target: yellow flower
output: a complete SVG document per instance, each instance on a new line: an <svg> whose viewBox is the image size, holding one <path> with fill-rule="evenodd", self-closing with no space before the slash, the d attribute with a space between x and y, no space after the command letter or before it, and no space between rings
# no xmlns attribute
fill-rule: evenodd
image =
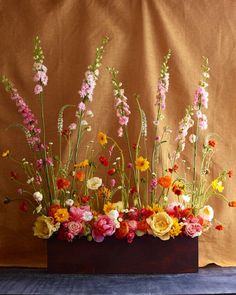
<svg viewBox="0 0 236 295"><path fill-rule="evenodd" d="M149 161L141 156L137 159L136 159L135 163L136 165L136 169L137 169L143 172L144 171L146 171L149 167Z"/></svg>
<svg viewBox="0 0 236 295"><path fill-rule="evenodd" d="M103 145L107 144L108 140L107 142L107 135L105 133L101 132L99 132L98 135L98 140L101 145Z"/></svg>
<svg viewBox="0 0 236 295"><path fill-rule="evenodd" d="M107 187L103 186L99 188L97 193L99 198L104 198L109 199L109 198L111 194L111 192Z"/></svg>
<svg viewBox="0 0 236 295"><path fill-rule="evenodd" d="M53 218L52 217L48 217L43 215L44 216L39 216L36 220L34 224L33 230L34 232L34 236L36 236L43 239L48 239L53 233L59 229L60 225L58 222L58 224L54 224L53 222Z"/></svg>
<svg viewBox="0 0 236 295"><path fill-rule="evenodd" d="M2 157L4 158L9 156L10 152L11 151L7 150L6 151L2 153Z"/></svg>
<svg viewBox="0 0 236 295"><path fill-rule="evenodd" d="M89 165L89 161L90 160L86 159L85 160L79 163L74 165L74 167L79 168L83 168Z"/></svg>
<svg viewBox="0 0 236 295"><path fill-rule="evenodd" d="M165 212L160 212L151 216L146 220L150 227L151 227L152 233L154 236L158 237L162 240L166 240L170 239L170 232L173 225L173 219Z"/></svg>
<svg viewBox="0 0 236 295"><path fill-rule="evenodd" d="M164 210L161 206L160 208L160 205L153 203L152 206L148 206L147 209L153 210L155 213L160 212L164 212Z"/></svg>
<svg viewBox="0 0 236 295"><path fill-rule="evenodd" d="M217 191L222 192L224 190L224 186L222 185L222 181L219 181L218 178L213 181L212 182L212 188L215 190L219 190Z"/></svg>
<svg viewBox="0 0 236 295"><path fill-rule="evenodd" d="M61 223L67 221L68 221L69 217L69 214L67 209L65 208L59 208L54 215L54 217L56 221Z"/></svg>
<svg viewBox="0 0 236 295"><path fill-rule="evenodd" d="M108 203L104 204L103 210L106 215L110 212L110 211L115 209L115 204L110 202L106 202Z"/></svg>
<svg viewBox="0 0 236 295"><path fill-rule="evenodd" d="M174 238L175 237L179 235L182 231L183 224L179 223L177 218L174 218L173 220L173 224L171 229L170 232L170 236Z"/></svg>

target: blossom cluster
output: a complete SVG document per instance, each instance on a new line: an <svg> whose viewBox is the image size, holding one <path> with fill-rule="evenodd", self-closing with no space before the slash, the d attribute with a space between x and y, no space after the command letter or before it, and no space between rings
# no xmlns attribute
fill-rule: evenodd
<svg viewBox="0 0 236 295"><path fill-rule="evenodd" d="M203 145L199 139L208 127L206 114L208 103L207 80L209 76L208 58L203 59L203 72L191 105L186 107L185 114L179 124L176 139L176 147L165 160L162 153L168 142L172 129L164 124L167 94L169 89L169 70L170 50L164 58L158 83L155 107L155 120L146 116L139 96L135 95L140 118L140 127L137 140L132 142L129 133L129 122L132 116L124 88L118 77L118 71L112 67L107 67L110 73L114 96L115 115L118 119L118 141L98 128L97 139L93 138L87 141L85 154L84 138L91 129L90 120L95 114L87 107L94 99L104 49L108 41L106 36L96 50L95 60L87 69L79 92L79 101L75 105L65 105L59 110L57 124L59 141L58 146L48 139L44 111L44 87L48 84L47 68L44 63L44 57L39 38L35 39L34 50L33 79L36 83L34 93L38 95L40 100L42 128L40 128L35 115L10 81L4 75L1 80L23 118L23 125L18 124L25 132L29 146L34 154L31 161L25 157L21 160L15 158L14 152L8 149L2 153L2 157L12 160L22 168L24 176L17 171L10 171L10 177L18 186L17 193L21 196L14 199L6 197L4 202L9 203L13 200L23 199L18 207L25 212L31 207L34 214L38 215L33 227L34 235L40 238L47 239L55 235L61 240L72 241L77 238L85 237L90 241L102 242L106 237L114 236L118 239L126 239L128 243L132 243L135 237L140 237L147 234L165 240L180 236L197 237L211 227L221 230L225 227L216 220L214 211L208 202L210 197L220 197L230 207L236 207L236 202L228 199L224 194L226 180L234 175L231 170L220 171L217 177L212 179L210 172L213 157L218 145L212 134L206 135ZM193 150L193 163L186 167L183 152L189 141ZM75 121L64 127L64 110L75 107ZM147 134L149 119L155 124ZM67 150L66 156L62 157L64 146ZM153 143L147 146L148 139L153 139ZM163 128L158 124L163 119ZM201 156L201 162L197 156L199 152ZM148 154L149 147L152 151L151 155ZM124 151L123 142L126 147Z"/></svg>

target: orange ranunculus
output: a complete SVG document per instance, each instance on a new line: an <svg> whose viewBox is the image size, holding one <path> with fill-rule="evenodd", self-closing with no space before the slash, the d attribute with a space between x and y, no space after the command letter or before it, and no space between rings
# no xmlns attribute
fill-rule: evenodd
<svg viewBox="0 0 236 295"><path fill-rule="evenodd" d="M64 178L61 178L57 179L57 185L58 189L67 189L70 185L70 181Z"/></svg>
<svg viewBox="0 0 236 295"><path fill-rule="evenodd" d="M60 208L62 207L58 204L52 204L48 209L48 216L54 218L54 216L56 212L59 208Z"/></svg>
<svg viewBox="0 0 236 295"><path fill-rule="evenodd" d="M84 171L78 170L80 171L77 171L76 175L76 179L82 182L82 180L83 182L85 178L85 174Z"/></svg>
<svg viewBox="0 0 236 295"><path fill-rule="evenodd" d="M158 181L158 182L161 186L165 188L169 188L171 185L171 177L167 175L166 176L160 177Z"/></svg>
<svg viewBox="0 0 236 295"><path fill-rule="evenodd" d="M231 207L236 207L236 201L232 201L227 204Z"/></svg>
<svg viewBox="0 0 236 295"><path fill-rule="evenodd" d="M120 228L117 229L115 233L116 238L118 239L122 239L126 237L129 232L129 227L127 222L126 221L122 221L120 224Z"/></svg>
<svg viewBox="0 0 236 295"><path fill-rule="evenodd" d="M65 208L61 208L57 209L57 210L54 215L55 220L58 222L62 223L69 220L69 215L70 217L68 210Z"/></svg>
<svg viewBox="0 0 236 295"><path fill-rule="evenodd" d="M139 230L143 232L148 232L146 231L150 228L146 221L147 220L140 220L142 221L138 221L137 228Z"/></svg>

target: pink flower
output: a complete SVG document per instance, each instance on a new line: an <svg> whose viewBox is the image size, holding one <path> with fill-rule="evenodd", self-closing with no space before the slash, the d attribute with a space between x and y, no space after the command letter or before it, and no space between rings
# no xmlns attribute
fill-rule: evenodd
<svg viewBox="0 0 236 295"><path fill-rule="evenodd" d="M81 111L85 111L86 107L84 103L82 102L81 101L78 105L78 109Z"/></svg>
<svg viewBox="0 0 236 295"><path fill-rule="evenodd" d="M127 125L129 120L130 119L126 116L123 116L119 117L119 124L122 125Z"/></svg>
<svg viewBox="0 0 236 295"><path fill-rule="evenodd" d="M121 126L118 130L118 137L122 137L123 135L123 128Z"/></svg>
<svg viewBox="0 0 236 295"><path fill-rule="evenodd" d="M110 187L113 188L115 186L116 182L116 180L115 179L111 179L110 183Z"/></svg>
<svg viewBox="0 0 236 295"><path fill-rule="evenodd" d="M77 123L71 123L68 127L68 129L72 131L72 130L76 130L77 125L75 124Z"/></svg>
<svg viewBox="0 0 236 295"><path fill-rule="evenodd" d="M157 186L158 182L157 178L152 178L150 186L150 191L156 190L155 189Z"/></svg>
<svg viewBox="0 0 236 295"><path fill-rule="evenodd" d="M201 114L203 115L199 118L199 127L203 130L207 129L208 125L208 123L207 118L205 114Z"/></svg>
<svg viewBox="0 0 236 295"><path fill-rule="evenodd" d="M79 234L83 231L83 225L79 222L71 221L67 224L67 228L69 233L73 234L73 236L75 236Z"/></svg>
<svg viewBox="0 0 236 295"><path fill-rule="evenodd" d="M194 105L198 107L201 105L207 109L208 107L208 92L205 90L206 89L200 86L199 85L196 91L195 90L194 99Z"/></svg>
<svg viewBox="0 0 236 295"><path fill-rule="evenodd" d="M127 220L127 223L129 227L130 232L131 231L136 231L137 230L137 226L138 224L136 220Z"/></svg>
<svg viewBox="0 0 236 295"><path fill-rule="evenodd" d="M101 215L96 222L94 222L92 233L92 235L93 239L97 242L102 242L106 236L110 236L114 234L116 229L116 225L113 219L106 215Z"/></svg>
<svg viewBox="0 0 236 295"><path fill-rule="evenodd" d="M38 186L39 185L42 183L42 177L41 176L37 174L35 178L35 182Z"/></svg>
<svg viewBox="0 0 236 295"><path fill-rule="evenodd" d="M135 233L133 232L129 232L127 235L127 239L128 243L132 243L135 236Z"/></svg>
<svg viewBox="0 0 236 295"><path fill-rule="evenodd" d="M34 89L34 91L35 95L36 95L40 94L43 90L43 87L39 84L37 84Z"/></svg>
<svg viewBox="0 0 236 295"><path fill-rule="evenodd" d="M186 223L185 226L185 233L186 235L191 237L193 238L201 235L202 233L202 225L196 222L196 223L189 222L191 223Z"/></svg>
<svg viewBox="0 0 236 295"><path fill-rule="evenodd" d="M73 220L77 222L89 221L90 220L93 218L92 214L90 210L90 207L88 206L76 207L72 206L70 209L70 215Z"/></svg>

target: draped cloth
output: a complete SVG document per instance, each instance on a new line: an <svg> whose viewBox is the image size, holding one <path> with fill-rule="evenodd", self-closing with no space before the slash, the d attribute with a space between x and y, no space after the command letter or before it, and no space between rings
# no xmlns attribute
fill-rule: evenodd
<svg viewBox="0 0 236 295"><path fill-rule="evenodd" d="M46 88L45 97L47 140L54 142L53 149L58 150L57 132L57 118L60 107L64 104L77 104L79 100L78 92L87 67L94 59L96 47L104 34L110 37L103 60L103 64L91 108L96 115L92 120L93 129L88 138L94 138L98 131L102 130L111 135L116 136L118 125L113 106L113 95L110 76L105 67L114 65L119 71L119 78L122 82L132 111L130 118L129 129L131 133L131 141L135 142L139 126L137 109L134 94L138 93L147 117L149 129L153 128L152 122L155 116L155 100L158 78L163 57L170 47L172 54L170 62L170 87L167 99L166 124L172 128L172 137L176 137L179 122L184 114L185 106L192 103L194 92L200 79L202 56L208 56L210 65L209 96L209 108L206 113L209 121L208 132L216 132L217 150L209 178L216 178L223 168L235 170L236 135L234 130L236 107L235 99L236 53L236 2L232 0L116 0L39 0L0 0L0 73L5 74L13 81L19 92L29 103L34 113L39 114L39 100L33 93L32 68L33 39L37 34L42 41L50 81ZM2 201L5 196L18 197L17 190L20 186L10 180L9 172L14 170L22 176L17 163L1 158L0 181L0 266L46 267L46 241L33 237L31 230L35 217L19 210L19 201L2 206ZM236 238L236 211L220 199L212 198L209 203L215 208L215 216L224 226L224 230L219 232L213 228L201 236L199 243L199 265L203 266L213 262L222 266L236 266L236 256L235 246ZM21 118L7 93L0 86L0 150L9 149L16 159L28 158L30 152L25 142L24 134L14 127L7 129L13 122L20 122ZM227 182L223 193L233 201L236 190L233 179ZM70 124L74 119L74 111L67 111L64 124ZM187 148L183 156L188 165L192 160L192 155ZM174 139L169 148L174 148ZM87 143L83 142L84 151Z"/></svg>

